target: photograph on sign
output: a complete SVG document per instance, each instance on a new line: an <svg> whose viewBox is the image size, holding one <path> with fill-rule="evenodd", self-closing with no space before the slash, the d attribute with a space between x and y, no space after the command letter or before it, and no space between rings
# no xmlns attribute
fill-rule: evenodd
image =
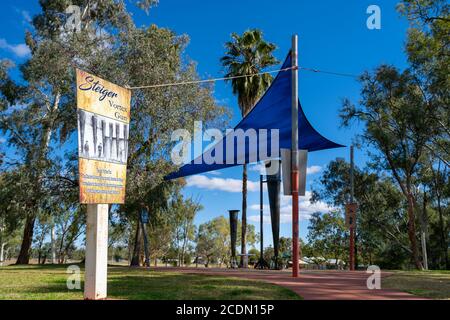
<svg viewBox="0 0 450 320"><path fill-rule="evenodd" d="M79 152L79 156L85 158L95 160L126 164L127 158L128 136L129 125L103 116L102 116L80 109L78 111L78 125L79 135L78 140Z"/></svg>
<svg viewBox="0 0 450 320"><path fill-rule="evenodd" d="M77 69L78 143L80 191L80 202L85 204L108 203L124 203L125 199L126 173L126 167L128 152L130 109L131 94L129 90L118 86L86 72Z"/></svg>

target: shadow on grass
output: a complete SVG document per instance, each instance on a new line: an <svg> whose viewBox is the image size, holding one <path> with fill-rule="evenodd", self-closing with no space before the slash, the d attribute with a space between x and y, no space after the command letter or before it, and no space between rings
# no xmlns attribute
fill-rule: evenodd
<svg viewBox="0 0 450 320"><path fill-rule="evenodd" d="M156 272L146 269L123 267L110 267L108 269L108 297L112 299L122 299L141 300L145 299L192 300L206 299L211 300L241 300L248 299L252 300L277 299L299 299L300 297L288 289L264 282L220 276L184 274L175 271L165 272ZM70 264L65 265L47 265L11 266L0 270L0 290L0 299L83 299L83 290L69 290L66 283L67 279L66 269ZM79 264L81 271L80 277L81 283L83 289L84 266Z"/></svg>
<svg viewBox="0 0 450 320"><path fill-rule="evenodd" d="M203 275L194 275L170 273L155 273L149 272L144 276L139 275L137 276L113 276L109 279L108 288L108 296L120 299L134 299L138 300L143 299L196 300L200 299L205 300L241 300L248 299L252 300L277 299L300 299L295 293L285 288L262 282L223 277Z"/></svg>

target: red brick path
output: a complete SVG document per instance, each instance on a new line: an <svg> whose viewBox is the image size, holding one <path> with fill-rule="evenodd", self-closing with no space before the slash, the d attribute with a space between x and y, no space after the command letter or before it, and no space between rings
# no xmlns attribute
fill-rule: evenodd
<svg viewBox="0 0 450 320"><path fill-rule="evenodd" d="M165 268L159 267L151 269L157 271L169 271L198 274L240 277L248 279L265 281L288 288L295 292L306 300L344 300L348 299L371 300L391 300L395 299L404 300L416 300L422 298L406 293L388 289L383 289L383 278L391 274L382 272L381 285L381 290L368 290L366 283L367 279L370 275L363 271L314 270L301 270L299 278L293 279L289 270L284 271L260 270L248 269L244 270L240 269L192 268Z"/></svg>

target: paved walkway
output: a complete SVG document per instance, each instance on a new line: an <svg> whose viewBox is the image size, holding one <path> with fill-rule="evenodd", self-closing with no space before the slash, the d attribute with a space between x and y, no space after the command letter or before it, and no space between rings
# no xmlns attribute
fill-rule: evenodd
<svg viewBox="0 0 450 320"><path fill-rule="evenodd" d="M158 267L151 269L157 271L172 271L195 274L218 275L236 277L240 277L248 279L265 281L288 288L295 292L306 300L345 300L349 299L370 300L420 300L421 298L410 294L394 290L387 289L383 289L383 278L391 274L382 272L381 286L381 290L369 290L365 284L369 275L364 271L313 270L301 270L299 278L292 278L290 271L257 270L253 269L239 269L199 268L184 268Z"/></svg>

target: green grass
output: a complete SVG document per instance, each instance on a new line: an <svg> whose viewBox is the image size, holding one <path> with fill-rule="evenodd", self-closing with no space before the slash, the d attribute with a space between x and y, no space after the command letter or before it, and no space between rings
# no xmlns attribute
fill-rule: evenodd
<svg viewBox="0 0 450 320"><path fill-rule="evenodd" d="M151 299L167 299L176 300L183 299L192 300L203 299L226 300L239 300L250 299L254 300L277 299L301 299L298 295L288 289L260 281L256 281L219 276L193 275L174 272L152 271L134 268L112 266L108 268L108 299L130 299L134 300ZM67 265L47 265L43 266L33 265L26 266L16 266L0 267L0 299L29 299L50 300L83 299L83 290L68 290L66 284L68 274L66 273ZM83 288L84 272L81 268L81 288Z"/></svg>
<svg viewBox="0 0 450 320"><path fill-rule="evenodd" d="M393 275L383 279L382 284L383 288L389 288L403 291L422 297L437 299L450 299L450 271L439 271L431 270L429 271L394 271Z"/></svg>

